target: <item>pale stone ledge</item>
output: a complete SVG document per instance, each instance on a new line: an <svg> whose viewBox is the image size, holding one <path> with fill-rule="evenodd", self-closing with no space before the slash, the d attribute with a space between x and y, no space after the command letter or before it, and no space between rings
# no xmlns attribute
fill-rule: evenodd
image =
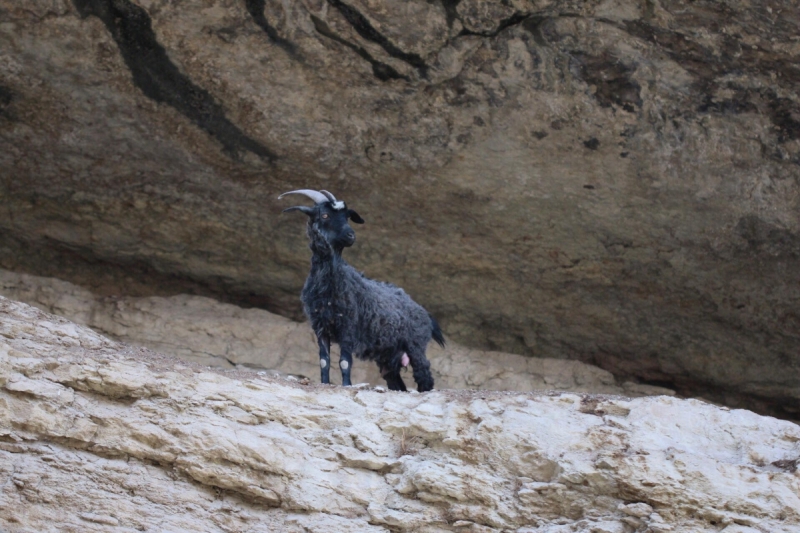
<svg viewBox="0 0 800 533"><path fill-rule="evenodd" d="M0 531L19 532L169 531L174 532L355 532L410 531L431 532L608 533L659 532L790 533L800 530L800 427L786 421L665 396L635 399L570 393L545 394L447 390L416 394L290 382L243 370L215 371L106 339L90 330L23 304L0 298Z"/></svg>
<svg viewBox="0 0 800 533"><path fill-rule="evenodd" d="M0 295L29 304L87 326L112 338L205 365L225 367L246 366L273 370L280 373L306 376L319 381L318 348L312 331L307 323L299 323L260 309L245 309L203 297L186 295L140 298L124 297L102 298L81 287L58 279L27 275L0 269ZM612 374L600 368L577 361L547 358L535 358L521 355L470 349L450 342L444 351L431 342L428 353L437 388L529 391L548 389L641 396L675 393L669 389L630 382L619 384ZM385 384L372 362L355 361L352 377L355 383ZM338 370L331 373L333 382L341 382ZM413 386L409 373L405 379ZM334 345L335 359L339 348Z"/></svg>

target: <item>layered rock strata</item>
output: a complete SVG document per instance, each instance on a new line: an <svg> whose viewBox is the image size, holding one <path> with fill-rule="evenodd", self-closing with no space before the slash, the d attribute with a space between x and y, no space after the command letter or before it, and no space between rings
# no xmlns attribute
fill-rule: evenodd
<svg viewBox="0 0 800 533"><path fill-rule="evenodd" d="M123 293L146 278L149 290L172 295L178 285L298 318L297 296L308 265L302 220L281 214L277 194L300 187L330 188L368 220L348 258L371 276L400 284L436 315L452 338L471 347L586 362L615 373L787 417L800 413L800 277L800 66L800 13L794 1L487 0L184 0L0 0L0 265L84 283L108 274Z"/></svg>
<svg viewBox="0 0 800 533"><path fill-rule="evenodd" d="M319 380L319 372L316 341L310 326L258 309L244 309L203 297L184 295L169 297L99 297L87 290L64 281L15 273L0 269L0 295L36 306L123 342L144 347L196 363L227 368L244 366ZM531 358L519 355L470 349L451 343L444 351L432 343L428 350L437 389L475 389L525 391L550 389L635 396L666 394L675 395L673 390L627 381L618 383L613 375L599 368L576 361ZM385 384L374 363L357 361L352 370L355 383ZM341 382L339 372L332 372L333 383ZM409 385L414 384L409 372L405 377ZM334 345L334 362L338 355Z"/></svg>
<svg viewBox="0 0 800 533"><path fill-rule="evenodd" d="M391 531L443 532L596 533L668 532L789 533L800 529L800 427L792 423L695 401L663 397L635 399L565 393L542 394L469 391L416 394L301 384L261 377L250 371L213 372L144 350L127 347L60 318L0 296L0 529L11 532L191 531L195 532L314 531L370 532Z"/></svg>

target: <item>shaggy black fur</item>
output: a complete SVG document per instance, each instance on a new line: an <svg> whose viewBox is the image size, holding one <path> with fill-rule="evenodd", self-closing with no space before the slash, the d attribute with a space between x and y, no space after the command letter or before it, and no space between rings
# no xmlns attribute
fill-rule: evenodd
<svg viewBox="0 0 800 533"><path fill-rule="evenodd" d="M420 392L431 390L434 383L425 351L431 338L444 347L444 337L435 319L401 289L391 284L370 279L350 266L342 257L342 249L355 243L355 234L348 222L364 223L359 215L346 207L335 209L333 202L324 202L312 208L303 206L288 209L301 211L309 216L307 231L312 252L311 269L301 295L306 313L318 338L322 383L329 383L330 342L339 343L341 350L340 363L343 385L351 385L350 374L353 355L363 360L375 360L390 390L407 390L400 373L404 353L408 355L417 387Z"/></svg>

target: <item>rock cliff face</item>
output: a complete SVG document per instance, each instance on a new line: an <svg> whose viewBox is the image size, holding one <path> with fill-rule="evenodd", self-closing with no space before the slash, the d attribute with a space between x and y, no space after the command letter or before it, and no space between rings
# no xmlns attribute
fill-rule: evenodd
<svg viewBox="0 0 800 533"><path fill-rule="evenodd" d="M792 1L532 0L493 2L482 0L184 0L176 3L153 0L0 0L0 265L135 296L194 291L296 317L307 257L300 216L281 216L277 193L300 187L328 188L349 202L368 220L348 258L370 275L400 284L437 315L450 337L472 347L587 362L614 373L786 417L796 417L800 406L800 277L800 100L800 14Z"/></svg>
<svg viewBox="0 0 800 533"><path fill-rule="evenodd" d="M695 401L661 397L630 399L615 396L447 391L418 394L291 383L241 371L208 371L155 353L118 344L65 320L0 296L0 529L11 532L189 531L196 532L353 532L408 531L435 532L606 533L661 532L790 533L800 529L800 427L792 423Z"/></svg>

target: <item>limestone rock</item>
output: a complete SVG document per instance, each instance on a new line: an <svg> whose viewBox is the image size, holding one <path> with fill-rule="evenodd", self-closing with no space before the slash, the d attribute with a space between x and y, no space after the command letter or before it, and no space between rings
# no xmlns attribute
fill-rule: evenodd
<svg viewBox="0 0 800 533"><path fill-rule="evenodd" d="M319 372L316 341L310 326L258 309L244 309L203 297L184 295L169 297L98 297L87 290L64 281L16 273L0 269L0 295L36 306L45 311L57 314L118 340L182 358L196 363L230 368L244 366L270 370L283 374L305 376L318 381ZM602 369L576 361L532 358L515 354L469 349L452 343L444 350L431 343L428 352L437 389L475 389L529 391L552 389L637 396L665 394L674 395L669 389L628 382L618 385L613 375ZM357 361L351 375L355 383L385 384L373 363ZM340 383L340 374L332 371L332 380ZM410 385L414 380L408 375Z"/></svg>
<svg viewBox="0 0 800 533"><path fill-rule="evenodd" d="M112 278L116 293L134 296L138 286L163 296L183 287L299 318L298 295L309 263L301 219L282 214L278 193L300 187L326 188L348 201L367 221L347 258L367 275L399 284L436 315L451 338L474 348L588 362L620 376L664 384L681 392L790 418L800 413L799 333L800 209L800 48L796 2L711 1L431 0L182 0L0 0L0 266L88 284Z"/></svg>
<svg viewBox="0 0 800 533"><path fill-rule="evenodd" d="M476 391L445 391L414 394L295 384L245 371L212 371L105 339L90 330L28 306L0 298L0 484L0 529L10 532L119 531L265 532L496 531L571 533L652 531L686 533L763 531L789 533L800 529L800 476L796 469L777 466L800 458L800 427L790 422L688 400L661 397L636 399L563 393L541 394ZM604 409L590 412L583 408L588 402Z"/></svg>

